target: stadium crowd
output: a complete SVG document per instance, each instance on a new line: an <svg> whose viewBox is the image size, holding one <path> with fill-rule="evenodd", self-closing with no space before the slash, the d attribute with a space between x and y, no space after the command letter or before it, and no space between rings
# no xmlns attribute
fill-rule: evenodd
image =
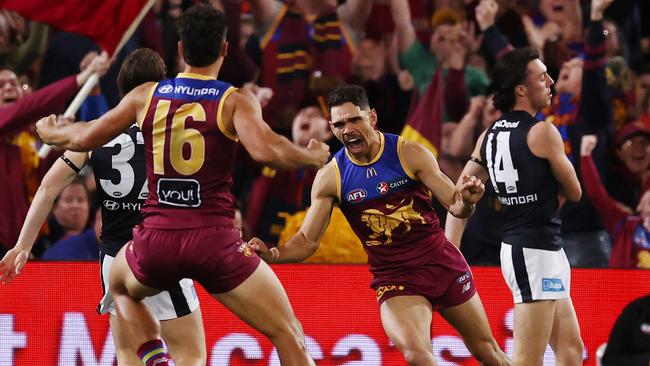
<svg viewBox="0 0 650 366"><path fill-rule="evenodd" d="M227 14L229 48L219 79L253 92L262 106L264 120L279 133L306 147L311 137L327 143L334 154L341 146L331 133L326 102L328 91L347 82L365 87L371 106L377 109L378 129L424 142L436 155L443 172L456 182L480 132L500 117L490 100L490 76L493 63L513 47L528 46L538 49L555 83L552 105L536 117L552 122L560 131L568 157L578 172L585 195L579 202L565 202L558 213L562 221L562 240L572 267L650 268L650 66L650 23L640 19L650 17L650 3L636 0L338 0L212 0L213 4ZM184 68L178 53L175 21L195 0L158 0L145 17L136 32L109 67L98 46L84 36L61 31L24 18L9 10L0 10L0 238L0 257L17 242L25 216L42 178L61 152L53 151L45 158L37 154L40 143L32 125L46 114L59 113L93 71L102 75L101 84L92 91L77 115L78 120L92 120L120 102L116 79L122 60L137 48L148 47L162 55L171 78ZM234 189L243 239L256 236L271 244L281 243L297 231L310 203L310 191L316 172L311 170L278 171L255 163L242 148L237 157ZM110 201L97 202L91 168L86 168L83 175L60 194L31 254L36 259L98 259L98 209ZM469 264L498 265L501 234L502 206L490 183L459 244ZM367 257L337 208L318 251L309 261L336 263L364 263ZM444 207L437 208L444 228ZM118 173L111 184L120 184Z"/></svg>

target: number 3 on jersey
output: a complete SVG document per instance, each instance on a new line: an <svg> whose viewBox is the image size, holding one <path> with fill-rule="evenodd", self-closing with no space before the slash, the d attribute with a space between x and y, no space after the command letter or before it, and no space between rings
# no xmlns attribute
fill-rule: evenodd
<svg viewBox="0 0 650 366"><path fill-rule="evenodd" d="M205 141L200 131L192 128L185 128L185 122L189 116L196 122L206 122L206 114L204 108L198 103L188 103L180 106L173 115L171 131L169 135L169 160L174 170L180 174L187 176L195 173L199 171L203 165L205 160ZM171 104L170 100L159 100L155 111L153 125L153 156L154 174L161 175L165 174L165 151L167 119ZM189 158L185 159L183 155L183 148L185 144L189 144L190 152Z"/></svg>
<svg viewBox="0 0 650 366"><path fill-rule="evenodd" d="M496 151L492 152L495 133L489 133L486 148L487 167L495 192L500 193L497 182L505 184L506 190L505 194L517 193L518 170L514 168L511 154L509 141L511 132L509 131L496 132Z"/></svg>

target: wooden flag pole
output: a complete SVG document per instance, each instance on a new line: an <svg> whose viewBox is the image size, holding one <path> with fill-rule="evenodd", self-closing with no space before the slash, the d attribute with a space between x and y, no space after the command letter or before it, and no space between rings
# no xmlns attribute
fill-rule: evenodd
<svg viewBox="0 0 650 366"><path fill-rule="evenodd" d="M88 78L64 113L64 118L73 119L79 108L90 92L99 81L99 77L97 73L94 73ZM125 32L113 53L113 56L117 55L136 30L142 20L156 0L149 0L142 9ZM44 143L39 150L38 153L39 158L43 159L50 153L52 146Z"/></svg>

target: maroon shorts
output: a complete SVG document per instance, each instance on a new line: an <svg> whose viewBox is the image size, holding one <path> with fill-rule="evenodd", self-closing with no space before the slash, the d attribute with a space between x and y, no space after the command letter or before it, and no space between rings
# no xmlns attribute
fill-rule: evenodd
<svg viewBox="0 0 650 366"><path fill-rule="evenodd" d="M137 280L151 288L166 289L178 284L179 279L190 278L198 282L210 293L222 293L232 290L249 277L259 265L260 259L257 255L243 251L244 242L240 237L240 231L232 226L216 226L187 229L159 229L137 226L134 230L133 241L127 245L126 259Z"/></svg>
<svg viewBox="0 0 650 366"><path fill-rule="evenodd" d="M386 300L396 296L406 296L417 295L425 297L432 305L434 310L459 305L469 300L476 292L475 287L470 269L461 253L454 245L448 241L434 252L430 261L426 264L415 267L408 267L407 264L398 272L393 271L389 274L373 273L374 277L372 287L375 291L377 300L380 305Z"/></svg>

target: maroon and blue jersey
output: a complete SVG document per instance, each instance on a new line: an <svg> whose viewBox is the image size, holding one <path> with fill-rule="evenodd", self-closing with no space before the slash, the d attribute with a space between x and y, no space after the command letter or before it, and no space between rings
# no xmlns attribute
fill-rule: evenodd
<svg viewBox="0 0 650 366"><path fill-rule="evenodd" d="M367 164L357 161L343 148L335 155L334 164L338 171L337 189L340 200L340 208L355 233L362 243L367 254L371 272L377 277L378 275L420 266L431 262L436 252L447 242L431 203L430 192L403 163L401 152L404 141L400 136L389 134L381 134L381 147L376 157Z"/></svg>
<svg viewBox="0 0 650 366"><path fill-rule="evenodd" d="M148 187L148 196L143 209L144 227L175 229L201 227L231 223L234 216L233 199L231 192L233 167L237 142L237 137L225 129L221 116L224 102L228 95L236 89L231 85L203 75L181 73L175 78L159 82L152 87L143 120L138 122L144 137Z"/></svg>

